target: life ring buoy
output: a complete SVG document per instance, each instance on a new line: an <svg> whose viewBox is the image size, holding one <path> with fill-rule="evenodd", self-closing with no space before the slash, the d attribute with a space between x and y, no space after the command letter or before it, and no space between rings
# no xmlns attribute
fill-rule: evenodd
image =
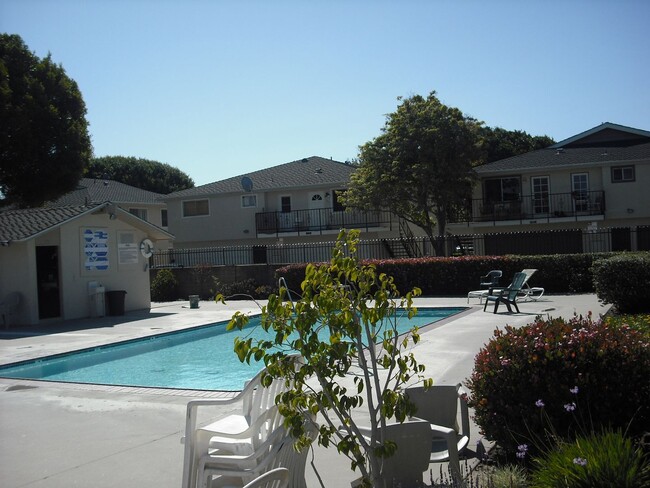
<svg viewBox="0 0 650 488"><path fill-rule="evenodd" d="M140 246L140 250L142 254L145 258L149 258L153 255L154 247L153 243L150 239L146 238L141 241Z"/></svg>

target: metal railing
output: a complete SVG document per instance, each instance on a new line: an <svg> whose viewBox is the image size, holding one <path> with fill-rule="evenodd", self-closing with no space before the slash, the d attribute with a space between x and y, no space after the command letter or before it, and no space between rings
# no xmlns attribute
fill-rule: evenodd
<svg viewBox="0 0 650 488"><path fill-rule="evenodd" d="M327 231L336 231L342 228L349 229L353 228L364 230L380 227L386 227L392 230L393 220L391 213L387 211L373 211L369 212L354 210L336 211L332 208L324 208L320 209L311 209L282 212L278 211L257 213L255 217L256 223L256 232L258 236L279 235L290 233L300 235L322 234Z"/></svg>
<svg viewBox="0 0 650 488"><path fill-rule="evenodd" d="M582 229L479 234L475 235L449 235L441 238L445 256L464 255L500 255L511 254L530 255L584 253L618 251L650 251L650 225L635 227L607 228L592 230ZM181 267L264 264L275 265L310 262L324 262L330 259L335 241L300 244L284 244L186 249L173 249L155 252L149 264L154 268L169 267ZM435 249L427 237L411 237L406 245L401 238L389 239L361 240L358 247L358 256L363 259L390 259L397 256L396 251L400 246L408 245L411 250L416 246L418 256L435 256Z"/></svg>
<svg viewBox="0 0 650 488"><path fill-rule="evenodd" d="M474 199L471 203L471 211L462 212L453 219L454 222L485 222L508 221L528 221L532 220L543 221L572 218L577 220L580 216L603 215L605 211L605 191L588 191L586 192L552 193L524 196L514 200L502 201L490 201L483 199Z"/></svg>

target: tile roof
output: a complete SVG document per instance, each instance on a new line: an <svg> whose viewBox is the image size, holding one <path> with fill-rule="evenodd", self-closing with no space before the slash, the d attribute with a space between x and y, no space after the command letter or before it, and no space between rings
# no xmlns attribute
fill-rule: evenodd
<svg viewBox="0 0 650 488"><path fill-rule="evenodd" d="M42 232L46 231L67 221L85 214L91 212L102 205L95 205L83 206L74 206L46 208L37 208L13 210L8 210L0 212L0 242L21 241L31 238Z"/></svg>
<svg viewBox="0 0 650 488"><path fill-rule="evenodd" d="M627 147L608 147L604 145L600 147L572 148L547 148L482 165L474 169L479 174L487 174L493 172L499 172L534 169L550 169L566 166L589 164L614 163L624 163L630 161L650 159L650 142Z"/></svg>
<svg viewBox="0 0 650 488"><path fill-rule="evenodd" d="M221 193L229 193L242 192L242 178L246 176L252 181L252 192L325 185L347 185L351 175L355 168L354 166L329 159L313 156L308 158L294 161L200 186L172 193L163 197L164 200L209 195Z"/></svg>
<svg viewBox="0 0 650 488"><path fill-rule="evenodd" d="M84 205L94 203L99 203L110 201L119 204L129 203L134 204L163 204L160 200L161 194L145 190L112 180L86 178L82 178L78 185L77 189L51 202L44 204L48 207L74 205Z"/></svg>

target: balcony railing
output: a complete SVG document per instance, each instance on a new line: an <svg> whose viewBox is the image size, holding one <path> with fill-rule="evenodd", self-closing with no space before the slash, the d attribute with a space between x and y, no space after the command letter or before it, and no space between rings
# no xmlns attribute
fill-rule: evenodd
<svg viewBox="0 0 650 488"><path fill-rule="evenodd" d="M472 200L471 213L467 212L463 215L459 215L454 221L459 222L486 222L501 221L548 220L572 218L577 219L582 216L604 215L605 209L605 195L603 191L590 191L586 192L553 193L525 196L515 200L503 201L487 201L483 199Z"/></svg>
<svg viewBox="0 0 650 488"><path fill-rule="evenodd" d="M332 208L324 208L322 209L311 209L286 212L265 212L256 214L256 235L276 235L294 233L301 235L327 233L327 231L336 231L342 228L348 229L353 228L365 230L381 227L392 228L391 212L383 211L366 212L353 210L341 211L336 211Z"/></svg>

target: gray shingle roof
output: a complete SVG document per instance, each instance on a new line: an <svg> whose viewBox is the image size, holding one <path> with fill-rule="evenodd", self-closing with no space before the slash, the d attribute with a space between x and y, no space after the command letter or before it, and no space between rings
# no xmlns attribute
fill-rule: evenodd
<svg viewBox="0 0 650 488"><path fill-rule="evenodd" d="M75 218L92 211L101 205L92 205L88 206L74 206L46 208L38 208L14 210L9 210L0 212L0 242L20 241L28 239L44 231L48 230L69 220Z"/></svg>
<svg viewBox="0 0 650 488"><path fill-rule="evenodd" d="M48 207L74 205L84 205L94 203L100 203L108 201L118 204L163 204L160 200L161 194L145 190L112 180L84 178L79 182L77 189L55 200L44 205Z"/></svg>
<svg viewBox="0 0 650 488"><path fill-rule="evenodd" d="M245 174L193 188L175 192L163 197L164 200L178 198L183 198L224 193L242 192L241 180L245 176L249 177L253 184L252 191L263 191L311 186L328 185L347 185L351 175L355 168L352 165L315 156L291 162Z"/></svg>
<svg viewBox="0 0 650 488"><path fill-rule="evenodd" d="M608 147L604 145L600 147L574 148L549 148L535 151L486 164L475 168L477 174L484 174L493 172L535 169L550 169L557 167L586 164L609 163L623 163L636 160L650 159L650 142L627 147Z"/></svg>

